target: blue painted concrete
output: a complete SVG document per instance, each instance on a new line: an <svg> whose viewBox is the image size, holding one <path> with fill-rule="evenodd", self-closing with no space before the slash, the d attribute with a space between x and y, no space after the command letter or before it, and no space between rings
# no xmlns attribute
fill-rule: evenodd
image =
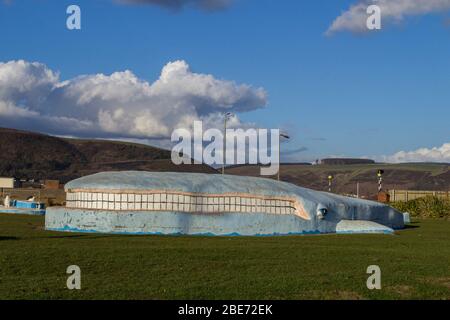
<svg viewBox="0 0 450 320"><path fill-rule="evenodd" d="M29 201L28 201L15 200L11 201L11 206L18 208L31 209L43 209L45 208L43 203L41 203Z"/></svg>
<svg viewBox="0 0 450 320"><path fill-rule="evenodd" d="M281 182L270 179L223 175L212 175L188 173L129 172L104 172L74 180L65 185L66 190L78 189L117 190L160 190L208 194L239 193L267 196L286 196L297 199L304 207L309 219L304 219L296 215L279 215L263 213L248 213L196 214L177 212L135 211L117 211L76 209L53 207L47 209L46 220L46 228L51 230L138 234L178 234L201 235L278 235L328 233L369 232L390 233L392 229L399 229L404 227L403 214L388 206L381 203L345 197L333 194L302 188L289 183ZM328 213L322 221L317 215L318 208L327 208ZM348 220L361 221L361 224L346 224L341 222ZM365 225L366 221L374 224Z"/></svg>
<svg viewBox="0 0 450 320"><path fill-rule="evenodd" d="M166 212L134 212L130 211L124 212L71 209L57 207L53 207L48 210L46 217L46 229L57 231L122 234L149 235L179 235L226 236L267 236L290 235L301 235L327 233L380 233L393 234L392 229L370 221L348 221L344 220L338 223L327 223L322 221L315 225L297 216L287 215L282 216L257 213L250 214L236 213L230 213L218 215L196 215L184 213ZM64 220L60 219L63 215Z"/></svg>
<svg viewBox="0 0 450 320"><path fill-rule="evenodd" d="M10 208L0 207L0 213L15 214L34 215L45 215L46 211L45 209L35 209L15 208Z"/></svg>

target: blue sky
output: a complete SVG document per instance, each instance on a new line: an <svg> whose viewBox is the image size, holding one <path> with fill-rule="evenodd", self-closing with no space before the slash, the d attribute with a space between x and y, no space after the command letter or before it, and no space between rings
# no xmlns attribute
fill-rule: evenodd
<svg viewBox="0 0 450 320"><path fill-rule="evenodd" d="M31 62L38 61L59 74L60 81L72 79L82 75L107 74L130 69L138 78L152 83L157 80L162 68L170 61L185 60L193 72L263 88L268 95L266 107L237 113L242 122L253 122L268 128L282 128L293 137L284 149L308 148L296 156L295 160L310 160L332 155L347 156L388 156L400 151L413 151L419 148L440 147L450 142L450 41L449 10L407 16L400 22L383 24L382 30L360 34L344 31L328 36L324 34L335 19L357 1L298 0L236 0L226 9L212 12L191 7L175 11L156 5L126 5L107 0L89 1L66 1L56 0L14 1L0 4L0 62L22 59ZM71 4L79 5L82 12L82 29L69 31L66 27L66 7Z"/></svg>

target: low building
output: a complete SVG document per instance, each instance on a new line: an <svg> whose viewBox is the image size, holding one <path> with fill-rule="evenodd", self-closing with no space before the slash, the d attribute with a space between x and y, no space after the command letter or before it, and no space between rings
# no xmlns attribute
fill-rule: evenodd
<svg viewBox="0 0 450 320"><path fill-rule="evenodd" d="M46 189L50 189L54 190L62 188L61 187L59 180L45 180L44 183L44 188Z"/></svg>
<svg viewBox="0 0 450 320"><path fill-rule="evenodd" d="M353 165L360 164L364 165L371 164L375 164L375 161L370 159L366 159L348 158L329 158L325 159L321 159L320 164L325 165Z"/></svg>
<svg viewBox="0 0 450 320"><path fill-rule="evenodd" d="M0 177L0 189L12 189L17 187L18 185L18 184L15 178L7 177Z"/></svg>

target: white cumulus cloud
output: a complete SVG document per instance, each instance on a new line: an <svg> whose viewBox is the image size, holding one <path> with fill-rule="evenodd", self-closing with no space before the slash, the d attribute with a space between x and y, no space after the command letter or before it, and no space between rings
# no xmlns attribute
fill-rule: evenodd
<svg viewBox="0 0 450 320"><path fill-rule="evenodd" d="M0 63L0 126L44 132L52 134L82 137L135 139L169 139L174 128L191 128L194 120L203 120L205 127L222 127L221 114L226 111L237 113L249 111L266 106L267 95L264 89L236 83L232 81L220 80L211 75L192 72L185 61L173 61L164 66L158 79L152 83L140 79L130 71L116 72L110 75L100 74L84 75L65 81L60 81L58 73L50 69L44 64L20 60ZM236 116L234 120L237 126L240 122Z"/></svg>
<svg viewBox="0 0 450 320"><path fill-rule="evenodd" d="M439 147L427 148L420 148L414 151L401 151L389 156L382 157L382 160L386 162L400 163L405 162L435 162L450 163L450 143L446 143Z"/></svg>
<svg viewBox="0 0 450 320"><path fill-rule="evenodd" d="M327 32L328 35L341 31L348 31L358 33L369 31L366 26L366 22L368 17L367 10L368 6L374 4L379 6L381 10L382 20L382 24L402 21L407 16L421 15L439 12L444 12L450 10L450 0L380 0L376 1L370 0L359 0L334 20Z"/></svg>

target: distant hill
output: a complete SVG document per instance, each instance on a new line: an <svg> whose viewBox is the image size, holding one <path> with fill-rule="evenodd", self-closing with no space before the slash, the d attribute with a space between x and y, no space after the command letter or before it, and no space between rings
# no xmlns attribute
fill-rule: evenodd
<svg viewBox="0 0 450 320"><path fill-rule="evenodd" d="M37 133L0 128L0 176L14 176L18 178L37 179L57 179L64 183L78 177L102 171L136 170L151 171L175 171L213 173L219 172L208 165L187 165L177 166L173 164L170 158L170 151L145 145L113 141L72 139L60 138ZM379 168L384 170L384 188L435 190L450 190L450 164L424 163L394 164L355 164L311 165L307 163L281 164L281 179L302 186L318 190L327 190L327 178L331 173L334 177L333 191L345 194L356 194L356 183L360 182L360 195L367 197L373 197L377 191L377 180L376 173ZM260 176L260 167L256 165L228 166L225 173L230 174L253 176Z"/></svg>
<svg viewBox="0 0 450 320"><path fill-rule="evenodd" d="M347 158L328 158L326 159L322 159L321 162L322 165L346 165L365 164L373 164L376 162L373 160L367 159Z"/></svg>
<svg viewBox="0 0 450 320"><path fill-rule="evenodd" d="M37 179L57 179L64 183L78 177L102 171L137 170L160 171L180 171L193 172L216 173L216 170L206 165L185 165L177 166L172 163L170 151L145 145L123 142L100 140L88 140L60 138L43 134L4 128L0 128L0 176L13 176L18 178Z"/></svg>
<svg viewBox="0 0 450 320"><path fill-rule="evenodd" d="M373 198L377 192L377 178L376 174L379 169L383 169L385 172L383 176L383 189L433 190L450 190L450 164L424 163L408 163L406 164L365 164L343 165L315 165L311 166L301 165L281 165L280 175L282 180L312 189L326 191L328 190L328 182L327 178L330 174L334 176L333 187L333 192L344 194L356 194L356 186L359 181L360 187L360 195L369 198ZM235 166L226 170L228 174L259 176L260 172L260 166Z"/></svg>

